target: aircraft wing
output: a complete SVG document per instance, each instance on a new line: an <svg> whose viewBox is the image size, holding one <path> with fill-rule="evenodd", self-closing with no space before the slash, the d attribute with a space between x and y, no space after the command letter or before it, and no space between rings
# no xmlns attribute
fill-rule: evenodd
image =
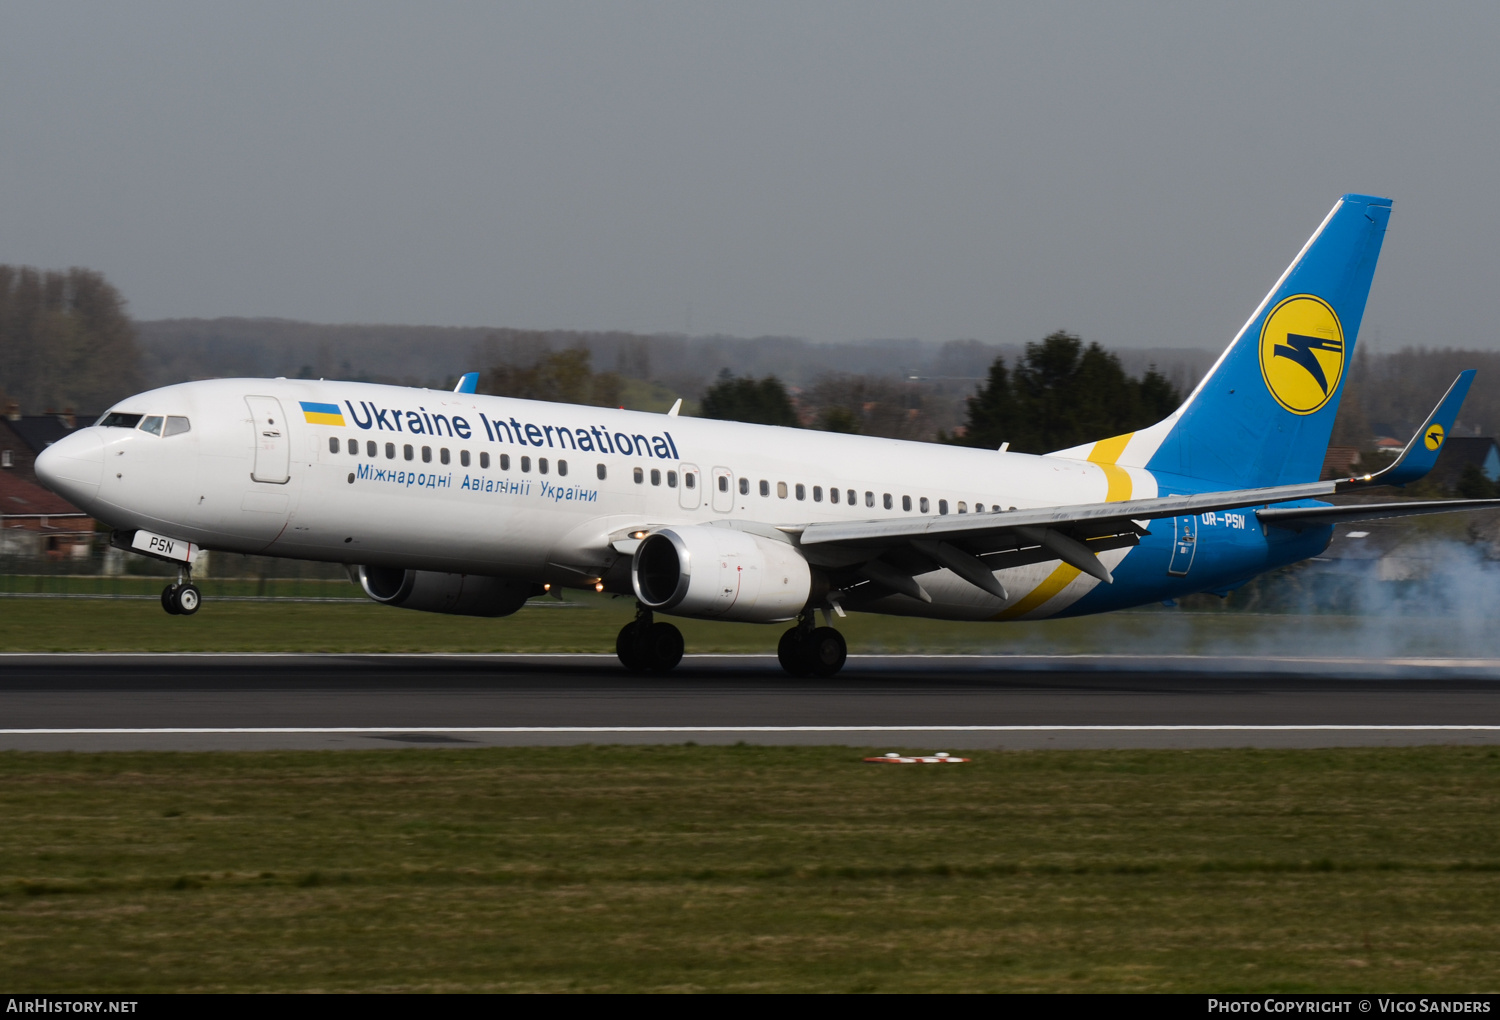
<svg viewBox="0 0 1500 1020"><path fill-rule="evenodd" d="M1138 544L1140 536L1150 534L1144 522L1155 519L1255 507L1260 523L1297 530L1339 522L1479 509L1500 509L1500 499L1431 501L1343 506L1273 507L1269 504L1316 498L1386 484L1399 484L1422 477L1432 468L1475 374L1470 370L1461 374L1394 463L1377 473L1351 478L1288 485L1011 511L850 522L825 522L777 529L794 537L809 559L844 575L844 581L873 582L877 592L894 591L931 601L914 577L944 566L976 586L1003 599L1007 594L993 572L1038 561L1060 560L1108 584L1114 579L1097 553Z"/></svg>

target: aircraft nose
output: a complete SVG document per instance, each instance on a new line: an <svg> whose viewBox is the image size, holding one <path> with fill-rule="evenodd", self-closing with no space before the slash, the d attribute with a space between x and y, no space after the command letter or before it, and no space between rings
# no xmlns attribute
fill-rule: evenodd
<svg viewBox="0 0 1500 1020"><path fill-rule="evenodd" d="M103 441L97 429L87 428L67 436L43 450L36 458L34 468L38 478L47 488L77 505L93 499L98 493L102 479L104 463Z"/></svg>

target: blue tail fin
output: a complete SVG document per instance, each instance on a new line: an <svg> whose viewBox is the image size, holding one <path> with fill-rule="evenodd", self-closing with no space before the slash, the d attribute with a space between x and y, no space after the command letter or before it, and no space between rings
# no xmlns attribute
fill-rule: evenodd
<svg viewBox="0 0 1500 1020"><path fill-rule="evenodd" d="M1353 194L1342 197L1194 392L1170 418L1125 440L1118 463L1239 488L1314 481L1320 473L1391 210L1391 200Z"/></svg>

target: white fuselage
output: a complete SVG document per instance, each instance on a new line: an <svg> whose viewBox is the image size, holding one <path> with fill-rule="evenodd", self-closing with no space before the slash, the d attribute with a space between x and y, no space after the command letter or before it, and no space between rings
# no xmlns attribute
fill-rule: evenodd
<svg viewBox="0 0 1500 1020"><path fill-rule="evenodd" d="M667 525L719 524L776 535L776 527L1088 503L1116 497L1121 477L1136 498L1156 495L1156 482L1145 469L1105 468L1087 461L470 394L346 382L246 379L193 382L152 390L118 403L114 412L188 418L189 431L159 437L136 428L92 427L64 439L49 462L52 484L83 509L117 529L145 529L211 549L385 567L513 577L553 585L628 591L630 534ZM935 598L930 606L895 597L875 610L974 619L992 618L1006 604L942 571L923 580ZM1004 572L1012 590L1029 591L1052 568L1043 562ZM1094 587L1093 578L1081 577L1073 599ZM1047 607L1054 612L1072 600L1062 591ZM1118 563L1127 549L1104 554L1107 563Z"/></svg>

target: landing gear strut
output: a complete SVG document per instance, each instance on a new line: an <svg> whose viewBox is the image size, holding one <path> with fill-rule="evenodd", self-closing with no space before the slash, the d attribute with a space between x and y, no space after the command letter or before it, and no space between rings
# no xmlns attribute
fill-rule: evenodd
<svg viewBox="0 0 1500 1020"><path fill-rule="evenodd" d="M666 673L675 668L681 661L684 651L684 641L680 631L670 623L654 622L651 610L639 605L636 619L622 628L617 638L616 649L618 658L626 668L636 672Z"/></svg>
<svg viewBox="0 0 1500 1020"><path fill-rule="evenodd" d="M192 583L187 569L180 569L178 581L163 589L161 596L162 607L169 615L193 615L201 606L202 598L200 590Z"/></svg>
<svg viewBox="0 0 1500 1020"><path fill-rule="evenodd" d="M831 677L843 669L847 656L847 645L841 634L831 627L814 627L812 613L800 618L798 625L785 632L778 645L778 658L784 670L795 677Z"/></svg>

